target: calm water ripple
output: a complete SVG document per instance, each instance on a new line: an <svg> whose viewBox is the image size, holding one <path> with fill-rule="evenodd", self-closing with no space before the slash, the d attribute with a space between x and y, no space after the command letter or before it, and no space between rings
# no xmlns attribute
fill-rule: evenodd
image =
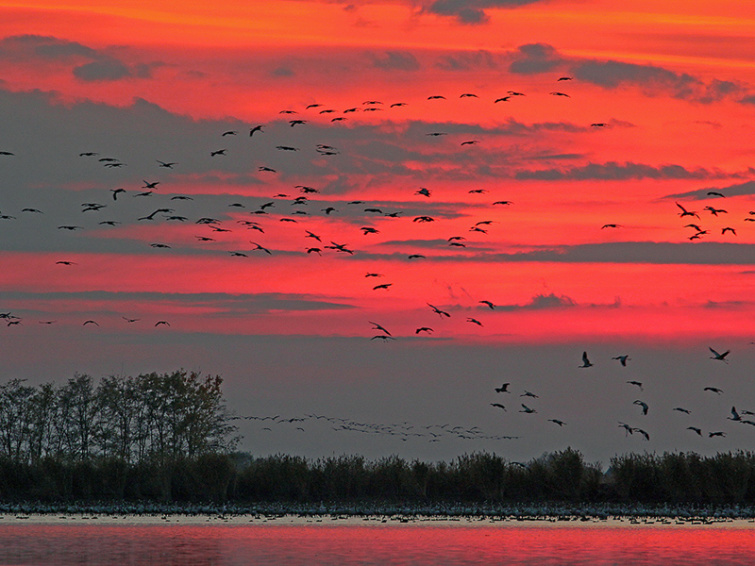
<svg viewBox="0 0 755 566"><path fill-rule="evenodd" d="M234 524L178 524L140 525L108 524L104 520L90 523L67 521L63 524L0 524L0 564L5 565L174 565L212 566L251 565L301 566L326 565L352 566L479 565L597 566L620 565L650 566L659 565L749 565L754 564L755 528L717 526L542 526L507 524L464 526L421 524L397 525L330 525L326 523L306 525Z"/></svg>

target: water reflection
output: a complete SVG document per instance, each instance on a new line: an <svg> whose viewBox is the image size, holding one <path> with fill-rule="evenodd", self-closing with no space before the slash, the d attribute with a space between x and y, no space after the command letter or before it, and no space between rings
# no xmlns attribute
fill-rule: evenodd
<svg viewBox="0 0 755 566"><path fill-rule="evenodd" d="M336 564L344 566L479 565L597 566L610 565L722 565L753 564L751 553L755 545L755 529L712 526L690 527L660 526L622 527L525 526L513 525L455 526L426 524L357 526L320 524L304 525L237 524L179 525L118 525L103 519L97 522L67 521L63 524L26 524L3 522L0 526L0 564L59 565L192 565L196 566L235 565L301 565Z"/></svg>

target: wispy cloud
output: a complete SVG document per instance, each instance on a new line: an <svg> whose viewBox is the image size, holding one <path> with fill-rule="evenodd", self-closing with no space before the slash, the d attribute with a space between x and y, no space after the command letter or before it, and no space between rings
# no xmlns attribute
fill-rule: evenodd
<svg viewBox="0 0 755 566"><path fill-rule="evenodd" d="M536 310L568 308L577 306L577 303L571 298L565 295L557 295L554 293L538 294L532 297L530 301L523 304L501 305L497 305L496 309L505 311Z"/></svg>
<svg viewBox="0 0 755 566"><path fill-rule="evenodd" d="M576 58L563 56L552 45L544 43L520 45L510 56L509 72L522 75L545 73L561 68L580 81L590 83L609 89L631 86L639 88L648 96L667 94L675 98L697 102L706 104L740 96L748 90L746 85L736 81L714 79L706 80L688 73L680 73L655 65L631 63L623 61ZM746 97L739 100L744 103L755 101L755 97Z"/></svg>
<svg viewBox="0 0 755 566"><path fill-rule="evenodd" d="M509 71L518 74L535 74L549 72L562 65L565 61L553 46L541 43L536 43L519 46L513 60L509 66Z"/></svg>
<svg viewBox="0 0 755 566"><path fill-rule="evenodd" d="M163 62L141 62L130 64L115 56L114 50L102 50L92 48L80 43L51 36L31 35L18 35L0 39L0 59L6 59L17 63L32 64L43 62L70 65L73 76L82 81L88 82L99 81L115 81L128 78L148 79L152 77L153 70L163 66Z"/></svg>
<svg viewBox="0 0 755 566"><path fill-rule="evenodd" d="M427 9L428 12L438 15L453 17L459 22L465 24L480 24L487 23L490 17L487 10L492 9L508 9L535 3L542 0L435 0Z"/></svg>
<svg viewBox="0 0 755 566"><path fill-rule="evenodd" d="M737 82L714 79L708 82L687 73L677 73L656 65L643 65L612 60L606 61L590 61L578 62L572 65L571 71L577 79L611 89L626 85L640 86L649 96L661 93L670 93L673 97L703 103L711 103L742 93L745 87Z"/></svg>
<svg viewBox="0 0 755 566"><path fill-rule="evenodd" d="M498 69L500 66L501 56L492 53L486 50L479 50L471 52L452 53L440 56L435 63L435 67L447 71L467 71L481 69Z"/></svg>
<svg viewBox="0 0 755 566"><path fill-rule="evenodd" d="M710 170L703 168L689 169L681 165L671 164L657 166L630 162L621 163L615 162L601 163L592 163L582 166L563 169L554 168L535 170L521 170L516 172L515 178L522 180L586 180L590 179L605 180L649 179L699 179L704 178L727 177L731 175L715 170Z"/></svg>
<svg viewBox="0 0 755 566"><path fill-rule="evenodd" d="M717 195L711 195L710 192L720 193L727 197L751 195L755 194L755 181L746 181L746 182L724 186L712 186L679 193L675 193L666 195L661 198L668 199L681 199L700 200L714 198L721 198ZM750 170L750 174L755 175L755 170Z"/></svg>
<svg viewBox="0 0 755 566"><path fill-rule="evenodd" d="M418 60L410 51L389 50L381 53L368 52L367 56L371 62L373 67L387 71L415 71L420 70L421 66Z"/></svg>
<svg viewBox="0 0 755 566"><path fill-rule="evenodd" d="M300 294L270 293L244 294L220 293L133 292L90 291L82 292L32 292L11 291L3 293L6 301L43 301L47 303L59 301L63 304L80 303L96 303L107 301L111 310L126 309L133 310L136 304L145 309L150 304L156 305L179 304L184 308L209 309L213 314L242 315L287 311L341 310L355 308L350 304L315 296Z"/></svg>

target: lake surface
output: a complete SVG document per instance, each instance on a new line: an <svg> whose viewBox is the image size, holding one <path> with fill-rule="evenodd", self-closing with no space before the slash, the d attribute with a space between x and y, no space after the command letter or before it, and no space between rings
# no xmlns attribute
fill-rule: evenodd
<svg viewBox="0 0 755 566"><path fill-rule="evenodd" d="M362 566L375 565L535 565L539 566L670 565L752 565L755 561L755 528L723 526L656 525L622 526L519 525L515 522L458 525L417 523L409 524L331 524L328 518L317 524L224 524L217 522L205 524L125 524L112 518L103 518L97 521L61 520L61 524L12 522L6 518L0 525L0 565L190 565L196 566L239 565L311 566L316 565Z"/></svg>

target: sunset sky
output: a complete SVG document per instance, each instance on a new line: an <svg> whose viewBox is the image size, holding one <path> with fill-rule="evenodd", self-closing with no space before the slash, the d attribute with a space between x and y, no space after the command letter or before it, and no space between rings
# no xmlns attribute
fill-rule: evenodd
<svg viewBox="0 0 755 566"><path fill-rule="evenodd" d="M731 420L731 408L755 411L755 136L755 14L743 11L741 2L562 0L174 1L0 0L0 316L0 378L62 383L78 372L97 377L183 369L223 375L230 408L240 416L276 416L278 420L240 420L241 448L260 455L281 452L313 456L347 453L443 459L487 449L517 460L572 446L594 460L629 451L693 450L706 453L753 446L755 426ZM626 435L619 422L649 433ZM594 367L579 368L585 350ZM626 368L612 357L630 355ZM709 348L730 354L718 361ZM506 381L511 393L494 392Z"/></svg>

